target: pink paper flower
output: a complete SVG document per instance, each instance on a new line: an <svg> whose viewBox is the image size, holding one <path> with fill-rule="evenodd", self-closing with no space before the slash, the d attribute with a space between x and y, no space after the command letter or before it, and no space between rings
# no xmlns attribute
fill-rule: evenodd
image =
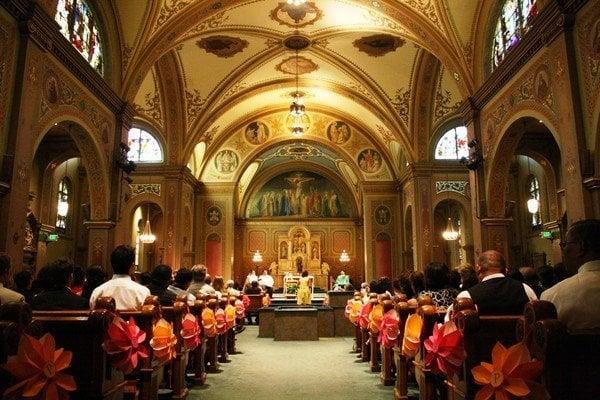
<svg viewBox="0 0 600 400"><path fill-rule="evenodd" d="M108 329L107 333L107 337L102 345L103 348L116 368L122 371L126 374L131 373L137 366L140 358L147 358L149 354L143 343L146 337L146 333L140 330L132 316L127 323L119 317L115 317Z"/></svg>
<svg viewBox="0 0 600 400"><path fill-rule="evenodd" d="M393 309L385 313L381 322L379 335L378 340L386 348L391 348L395 346L399 335L399 317L397 312Z"/></svg>
<svg viewBox="0 0 600 400"><path fill-rule="evenodd" d="M432 336L425 340L424 345L427 351L425 359L425 365L437 374L444 375L450 375L459 371L462 362L466 359L467 355L463 346L463 335L452 321L449 321L444 324L435 324L433 330Z"/></svg>
<svg viewBox="0 0 600 400"><path fill-rule="evenodd" d="M198 345L200 341L200 328L197 320L195 316L188 312L182 319L182 328L180 333L183 340L184 346L190 350L194 350Z"/></svg>

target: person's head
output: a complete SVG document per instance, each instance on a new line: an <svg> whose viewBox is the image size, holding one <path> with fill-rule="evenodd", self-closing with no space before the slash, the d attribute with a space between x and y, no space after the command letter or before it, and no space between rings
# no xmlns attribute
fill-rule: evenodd
<svg viewBox="0 0 600 400"><path fill-rule="evenodd" d="M440 290L449 287L450 271L449 267L445 264L437 262L431 262L426 265L424 272L424 282L426 290Z"/></svg>
<svg viewBox="0 0 600 400"><path fill-rule="evenodd" d="M229 279L230 280L227 280L225 284L226 288L230 289L229 288L233 289L235 288L235 284L233 280Z"/></svg>
<svg viewBox="0 0 600 400"><path fill-rule="evenodd" d="M454 269L450 270L450 275L449 287L456 289L460 289L461 281L461 276L458 270L457 269Z"/></svg>
<svg viewBox="0 0 600 400"><path fill-rule="evenodd" d="M146 272L141 273L139 276L139 283L144 286L147 286L152 283L152 277L151 273L146 271Z"/></svg>
<svg viewBox="0 0 600 400"><path fill-rule="evenodd" d="M125 245L120 245L115 248L111 254L111 265L114 274L123 275L128 275L130 271L134 264L135 258L135 251L132 247Z"/></svg>
<svg viewBox="0 0 600 400"><path fill-rule="evenodd" d="M36 280L32 283L32 287L35 286L34 292L38 293L45 291L52 290L54 285L54 280L53 273L52 269L50 265L46 265L39 270L37 274Z"/></svg>
<svg viewBox="0 0 600 400"><path fill-rule="evenodd" d="M531 286L539 284L539 280L538 276L535 271L534 268L530 267L523 267L519 269L519 271L523 277L523 281L530 286Z"/></svg>
<svg viewBox="0 0 600 400"><path fill-rule="evenodd" d="M83 268L79 265L75 265L73 269L72 282L72 286L81 286L84 284L85 278L85 273Z"/></svg>
<svg viewBox="0 0 600 400"><path fill-rule="evenodd" d="M470 266L465 266L459 269L459 273L461 277L461 289L466 290L473 286L477 285L479 283L476 271Z"/></svg>
<svg viewBox="0 0 600 400"><path fill-rule="evenodd" d="M9 255L5 253L0 253L0 282L4 283L6 284L10 275L11 265L11 260Z"/></svg>
<svg viewBox="0 0 600 400"><path fill-rule="evenodd" d="M17 289L21 289L26 290L30 289L32 279L32 275L30 271L28 270L23 270L19 272L14 274L13 279L15 285Z"/></svg>
<svg viewBox="0 0 600 400"><path fill-rule="evenodd" d="M499 252L495 250L489 250L482 253L479 257L476 264L475 269L477 275L480 280L489 275L497 273L505 273L506 269L506 262L503 255Z"/></svg>
<svg viewBox="0 0 600 400"><path fill-rule="evenodd" d="M224 288L224 280L222 276L215 276L215 277L212 283L213 288L217 291L222 291Z"/></svg>
<svg viewBox="0 0 600 400"><path fill-rule="evenodd" d="M251 287L254 288L258 288L259 284L258 281L252 281L251 283Z"/></svg>
<svg viewBox="0 0 600 400"><path fill-rule="evenodd" d="M341 273L339 275L343 276L344 274L345 276L345 272L343 270L339 272Z"/></svg>
<svg viewBox="0 0 600 400"><path fill-rule="evenodd" d="M152 284L156 285L162 288L166 288L170 284L172 280L172 270L170 266L166 265L159 265L154 268L151 275Z"/></svg>
<svg viewBox="0 0 600 400"><path fill-rule="evenodd" d="M308 270L307 272L306 270L302 272L301 276L303 277L307 277L308 275Z"/></svg>
<svg viewBox="0 0 600 400"><path fill-rule="evenodd" d="M575 274L581 265L587 262L595 260L600 260L600 219L587 219L573 223L566 233L564 240L560 244L562 251L562 258L568 273Z"/></svg>
<svg viewBox="0 0 600 400"><path fill-rule="evenodd" d="M390 278L388 277L383 277L378 280L377 286L378 292L376 293L382 294L386 292L390 292L391 293L393 291L392 286L392 282Z"/></svg>
<svg viewBox="0 0 600 400"><path fill-rule="evenodd" d="M423 272L419 271L412 271L409 276L409 279L414 296L418 296L420 291L421 292L425 289L424 280L424 276Z"/></svg>
<svg viewBox="0 0 600 400"><path fill-rule="evenodd" d="M72 279L73 269L73 264L66 260L62 259L53 262L48 265L49 271L49 275L51 282L50 288L55 290L64 288L70 283Z"/></svg>
<svg viewBox="0 0 600 400"><path fill-rule="evenodd" d="M263 276L268 275L268 271L266 270L267 269L263 270L262 274Z"/></svg>
<svg viewBox="0 0 600 400"><path fill-rule="evenodd" d="M192 271L188 268L181 268L176 272L174 282L175 280L175 286L186 291L192 281Z"/></svg>
<svg viewBox="0 0 600 400"><path fill-rule="evenodd" d="M192 278L193 282L199 283L205 281L207 271L206 267L202 264L197 264L192 267L191 272L192 270Z"/></svg>
<svg viewBox="0 0 600 400"><path fill-rule="evenodd" d="M205 279L204 281L207 285L211 285L213 281L213 278L208 273L205 275Z"/></svg>
<svg viewBox="0 0 600 400"><path fill-rule="evenodd" d="M554 277L553 268L547 265L544 265L538 269L538 273L537 273L541 286L545 289L549 288L554 285Z"/></svg>
<svg viewBox="0 0 600 400"><path fill-rule="evenodd" d="M85 282L83 286L82 297L89 298L94 289L102 284L106 281L107 277L105 272L103 268L99 265L93 265L88 267L86 271L86 278Z"/></svg>

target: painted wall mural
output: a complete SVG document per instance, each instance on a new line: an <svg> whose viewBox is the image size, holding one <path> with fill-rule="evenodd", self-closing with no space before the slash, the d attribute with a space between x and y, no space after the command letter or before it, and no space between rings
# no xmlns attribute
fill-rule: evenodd
<svg viewBox="0 0 600 400"><path fill-rule="evenodd" d="M254 121L247 125L245 129L245 137L248 142L254 145L259 145L267 141L269 137L269 130L266 124L258 121Z"/></svg>
<svg viewBox="0 0 600 400"><path fill-rule="evenodd" d="M364 172L369 173L376 173L381 168L382 164L382 158L379 152L373 149L364 149L358 156L358 162L359 166Z"/></svg>
<svg viewBox="0 0 600 400"><path fill-rule="evenodd" d="M328 139L332 142L336 144L345 144L350 138L351 134L351 130L349 126L345 122L341 121L333 121L329 126L327 130Z"/></svg>
<svg viewBox="0 0 600 400"><path fill-rule="evenodd" d="M263 187L254 194L249 203L247 213L250 218L263 217L289 217L330 218L349 217L351 213L350 204L335 184L318 174L310 172L289 172L277 176L268 181Z"/></svg>
<svg viewBox="0 0 600 400"><path fill-rule="evenodd" d="M234 172L237 167L239 163L239 159L237 155L234 151L230 150L220 150L215 157L215 167L219 173L229 173Z"/></svg>

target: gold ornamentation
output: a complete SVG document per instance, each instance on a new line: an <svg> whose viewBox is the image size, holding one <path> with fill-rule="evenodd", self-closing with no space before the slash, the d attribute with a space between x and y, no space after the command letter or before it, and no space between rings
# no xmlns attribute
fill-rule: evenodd
<svg viewBox="0 0 600 400"><path fill-rule="evenodd" d="M320 67L311 60L302 56L296 57L295 55L284 60L275 67L276 70L286 74L292 75L296 75L297 70L298 75L302 75L316 71Z"/></svg>
<svg viewBox="0 0 600 400"><path fill-rule="evenodd" d="M203 98L198 89L193 89L192 92L185 90L187 122L188 128L191 126L205 106L206 98Z"/></svg>
<svg viewBox="0 0 600 400"><path fill-rule="evenodd" d="M323 13L316 5L314 2L307 2L299 6L295 6L287 3L288 2L280 2L277 7L270 12L270 18L282 25L294 28L301 28L313 24L322 18Z"/></svg>
<svg viewBox="0 0 600 400"><path fill-rule="evenodd" d="M155 31L161 26L169 19L178 12L187 6L192 1L188 0L166 0L163 5L160 11L159 17L156 25L153 30Z"/></svg>
<svg viewBox="0 0 600 400"><path fill-rule="evenodd" d="M396 96L391 101L391 102L398 114L401 120L406 124L408 124L409 112L410 97L411 93L410 88L403 91L403 87L396 90Z"/></svg>
<svg viewBox="0 0 600 400"><path fill-rule="evenodd" d="M219 35L203 38L197 42L197 45L208 53L212 53L221 58L228 58L233 56L238 53L242 52L249 44L249 42L240 38L232 37L230 36Z"/></svg>
<svg viewBox="0 0 600 400"><path fill-rule="evenodd" d="M364 52L370 56L375 57L383 56L390 52L394 52L405 44L405 40L399 37L386 34L376 34L357 39L352 43L359 51Z"/></svg>

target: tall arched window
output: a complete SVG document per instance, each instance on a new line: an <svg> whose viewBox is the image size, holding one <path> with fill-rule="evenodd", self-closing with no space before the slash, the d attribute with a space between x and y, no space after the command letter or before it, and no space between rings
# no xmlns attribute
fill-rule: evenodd
<svg viewBox="0 0 600 400"><path fill-rule="evenodd" d="M163 161L163 153L160 145L157 139L151 133L139 128L131 128L128 134L128 143L130 150L127 155L128 159L137 163L155 163Z"/></svg>
<svg viewBox="0 0 600 400"><path fill-rule="evenodd" d="M460 126L451 129L444 133L438 141L435 148L435 160L458 160L464 157L469 157L469 152L467 142L468 141L467 132L467 128L464 126Z"/></svg>
<svg viewBox="0 0 600 400"><path fill-rule="evenodd" d="M55 226L62 230L67 230L67 219L70 206L71 187L69 179L65 177L60 180L58 187L57 198L57 215L56 222Z"/></svg>
<svg viewBox="0 0 600 400"><path fill-rule="evenodd" d="M57 9L55 16L55 21L60 25L62 33L88 62L94 68L101 74L103 73L103 60L101 39L98 30L98 24L94 14L88 4L83 0L58 0Z"/></svg>
<svg viewBox="0 0 600 400"><path fill-rule="evenodd" d="M538 201L538 205L540 202L540 193L539 182L535 176L531 175L528 180L528 187L529 199L534 199ZM538 211L535 213L531 213L531 227L538 227L542 224L539 208L538 206Z"/></svg>
<svg viewBox="0 0 600 400"><path fill-rule="evenodd" d="M505 57L507 53L519 43L523 35L528 31L530 22L537 14L536 0L506 0L503 6L498 20L496 24L493 41L492 56L492 69L498 66Z"/></svg>

